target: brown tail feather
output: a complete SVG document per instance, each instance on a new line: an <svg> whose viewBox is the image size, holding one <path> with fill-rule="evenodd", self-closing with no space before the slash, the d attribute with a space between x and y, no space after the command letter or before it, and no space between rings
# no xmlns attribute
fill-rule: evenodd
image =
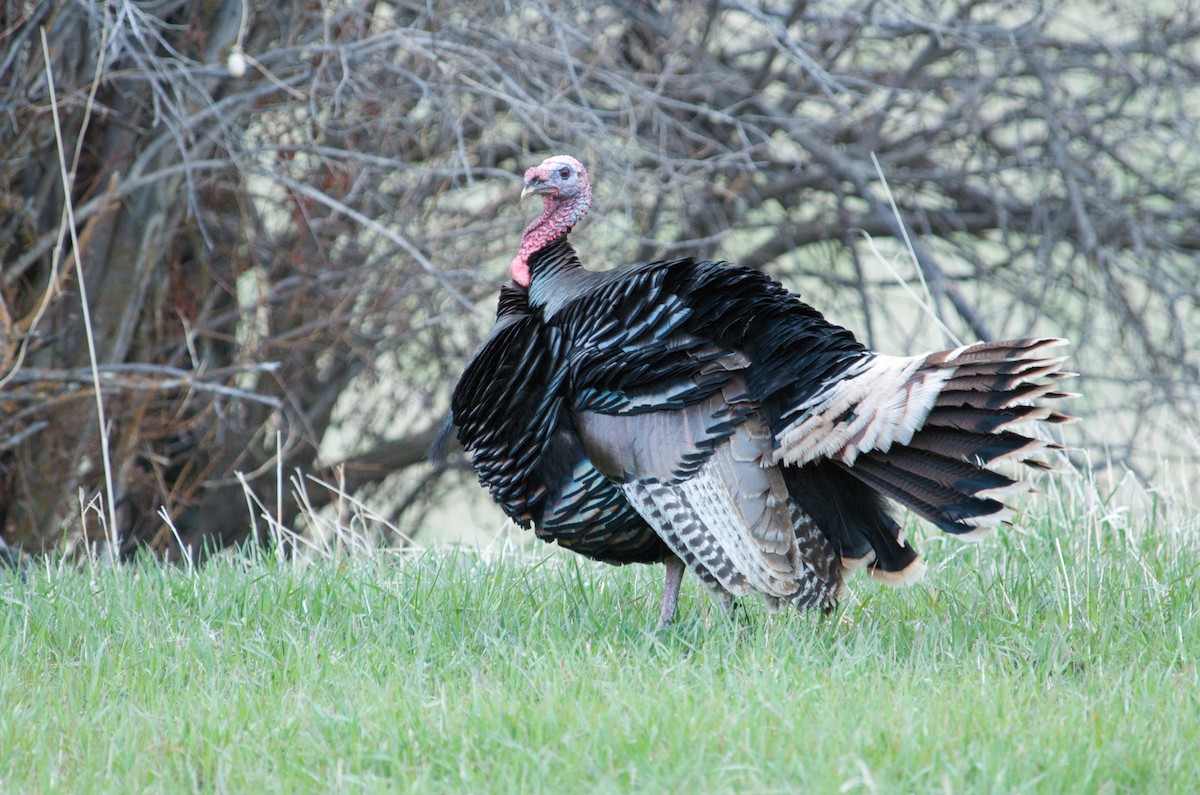
<svg viewBox="0 0 1200 795"><path fill-rule="evenodd" d="M996 434L979 433L948 428L926 427L911 440L909 447L934 453L980 466L1006 460L1014 460L1034 464L1029 458L1045 449L1058 449L1058 445L1007 431Z"/></svg>
<svg viewBox="0 0 1200 795"><path fill-rule="evenodd" d="M873 454L860 458L851 471L862 481L899 502L948 533L959 535L970 534L1007 519L1011 512L1003 503L995 499L967 496L922 477L908 473L879 460L877 456Z"/></svg>
<svg viewBox="0 0 1200 795"><path fill-rule="evenodd" d="M1017 481L997 472L932 452L900 447L886 453L872 454L873 459L903 472L933 483L966 497L981 497L995 498L1003 493L1027 489Z"/></svg>
<svg viewBox="0 0 1200 795"><path fill-rule="evenodd" d="M1055 392L1056 385L1052 383L1043 384L1028 383L1005 390L987 391L980 389L960 389L957 379L952 379L939 395L934 406L942 406L950 407L961 406L993 410L1000 410L1023 405L1028 405L1039 399L1053 398L1060 394Z"/></svg>
<svg viewBox="0 0 1200 795"><path fill-rule="evenodd" d="M1024 423L1040 421L1053 422L1055 413L1043 406L1018 406L999 411L966 407L936 407L930 413L926 421L925 427L949 428L987 434L996 433Z"/></svg>
<svg viewBox="0 0 1200 795"><path fill-rule="evenodd" d="M926 362L931 365L967 366L976 364L989 363L1012 362L1026 360L1045 360L1042 350L1067 344L1066 340L1058 338L1028 338L1024 339L993 342L977 343L931 354L926 357Z"/></svg>
<svg viewBox="0 0 1200 795"><path fill-rule="evenodd" d="M1009 388L1014 385L1040 378L1063 378L1074 377L1073 373L1057 372L1059 366L1067 360L1066 356L1041 359L992 362L984 362L955 368L953 379L984 379L989 377L996 380L986 382L985 388Z"/></svg>

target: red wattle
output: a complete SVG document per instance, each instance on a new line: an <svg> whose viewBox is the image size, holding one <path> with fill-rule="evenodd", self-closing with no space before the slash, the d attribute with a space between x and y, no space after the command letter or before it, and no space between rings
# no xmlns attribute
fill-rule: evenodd
<svg viewBox="0 0 1200 795"><path fill-rule="evenodd" d="M527 261L522 256L518 255L512 259L509 268L511 277L520 287L528 288L531 283L531 273Z"/></svg>

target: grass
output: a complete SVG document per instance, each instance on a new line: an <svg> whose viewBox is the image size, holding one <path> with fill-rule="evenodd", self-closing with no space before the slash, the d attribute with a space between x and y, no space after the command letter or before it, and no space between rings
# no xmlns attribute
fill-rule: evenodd
<svg viewBox="0 0 1200 795"><path fill-rule="evenodd" d="M1133 531L1122 516L1063 502L1061 515L969 545L932 535L920 539L932 569L923 584L897 592L860 579L838 615L768 615L754 602L730 622L689 581L677 626L660 636L652 632L660 586L658 568L605 568L560 555L485 557L445 552L293 564L258 555L219 561L196 572L147 564L115 570L47 565L0 583L0 791L421 792L1183 792L1200 790L1200 603L1194 530L1159 519Z"/></svg>

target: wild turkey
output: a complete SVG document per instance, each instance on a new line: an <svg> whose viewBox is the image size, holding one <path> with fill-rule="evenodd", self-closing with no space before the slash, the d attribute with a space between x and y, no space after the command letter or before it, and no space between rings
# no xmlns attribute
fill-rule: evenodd
<svg viewBox="0 0 1200 795"><path fill-rule="evenodd" d="M771 605L832 608L842 593L846 574L861 567L895 585L921 575L923 565L888 509L888 497L954 535L972 536L1010 517L1002 498L1025 486L987 467L1004 459L1045 467L1031 457L1052 445L1013 430L1022 423L1059 423L1071 419L1036 402L1069 395L1055 390L1064 358L1046 353L1064 340L1039 338L977 344L909 358L876 354L761 272L728 263L685 258L642 263L602 272L585 270L565 237L592 203L588 173L575 158L557 155L526 171L523 195L541 194L545 209L527 228L509 270L514 282L502 288L496 327L468 365L453 395L452 410L461 440L481 481L510 517L543 537L599 560L668 563L660 627L673 619L682 561L723 601L757 592Z"/></svg>

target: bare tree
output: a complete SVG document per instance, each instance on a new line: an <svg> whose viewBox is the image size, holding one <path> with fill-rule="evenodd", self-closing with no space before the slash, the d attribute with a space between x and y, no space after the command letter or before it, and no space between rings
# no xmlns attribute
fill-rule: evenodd
<svg viewBox="0 0 1200 795"><path fill-rule="evenodd" d="M1196 259L1200 243L1200 14L1133 3L1030 5L985 0L930 4L783 2L618 2L550 8L536 3L348 2L278 4L78 1L0 4L0 525L8 542L33 550L116 531L124 555L144 544L165 555L243 540L251 530L243 481L286 526L298 526L302 509L285 478L310 472L360 497L421 463L448 389L487 319L526 215L514 203L517 174L547 152L575 152L592 168L599 203L576 245L593 268L670 253L725 257L768 270L886 351L943 341L1048 331L1074 338L1086 395L1082 444L1130 466L1149 467L1162 452L1195 456L1200 361L1190 339L1200 330ZM105 474L93 382L99 380L105 413L116 528L101 523ZM935 327L895 275L907 278L944 326ZM97 367L92 367L80 287L85 287ZM334 490L312 487L308 509L336 499Z"/></svg>

